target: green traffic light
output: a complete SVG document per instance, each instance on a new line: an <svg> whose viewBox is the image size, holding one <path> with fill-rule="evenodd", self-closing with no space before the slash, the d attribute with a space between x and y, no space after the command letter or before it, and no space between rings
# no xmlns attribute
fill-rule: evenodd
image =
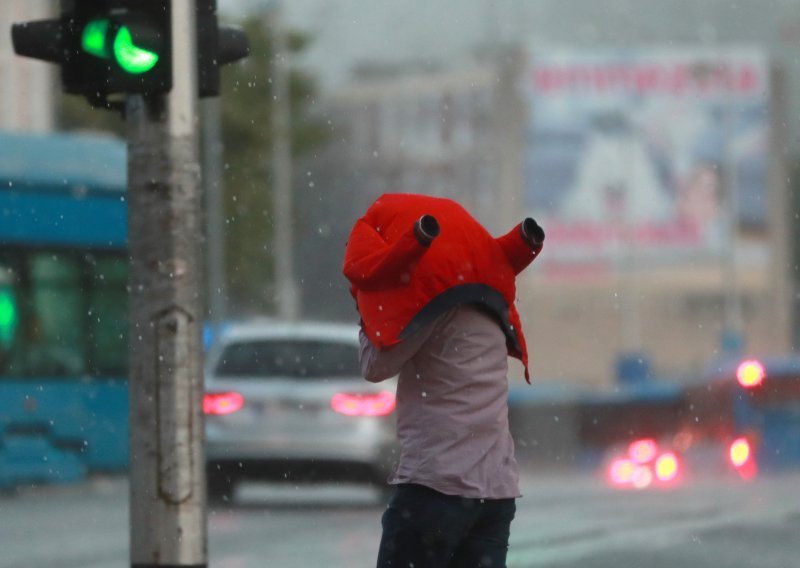
<svg viewBox="0 0 800 568"><path fill-rule="evenodd" d="M82 49L86 52L101 58L107 58L109 55L106 44L106 37L109 24L109 19L100 19L90 21L84 28L82 34Z"/></svg>
<svg viewBox="0 0 800 568"><path fill-rule="evenodd" d="M112 49L114 58L121 69L130 74L140 74L151 70L158 62L159 56L156 52L139 47L134 42L130 29L126 26L121 26L114 35ZM87 23L82 32L82 49L86 52L100 58L106 59L110 57L107 41L109 26L109 19L96 19Z"/></svg>
<svg viewBox="0 0 800 568"><path fill-rule="evenodd" d="M7 345L11 343L16 325L17 319L17 312L15 302L10 290L0 290L0 345Z"/></svg>
<svg viewBox="0 0 800 568"><path fill-rule="evenodd" d="M113 46L113 52L116 61L123 70L132 74L139 74L144 73L152 69L157 63L159 59L159 55L152 51L141 48L135 45L129 29L123 25L117 33L114 39Z"/></svg>

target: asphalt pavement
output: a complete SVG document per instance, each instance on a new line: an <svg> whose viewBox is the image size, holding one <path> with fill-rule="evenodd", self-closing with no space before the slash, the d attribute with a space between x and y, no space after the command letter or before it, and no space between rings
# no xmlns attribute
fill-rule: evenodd
<svg viewBox="0 0 800 568"><path fill-rule="evenodd" d="M535 567L630 568L797 568L800 555L800 498L800 472L760 477L748 483L733 477L696 478L670 489L620 491L609 486L601 476L582 472L528 470L523 473L523 498L519 500L508 559L509 568ZM251 484L242 486L234 504L209 510L209 566L216 568L302 567L357 568L373 566L380 531L381 499L379 493L363 486L324 485L311 487ZM129 565L126 478L96 478L80 485L28 488L0 497L0 568L116 568Z"/></svg>

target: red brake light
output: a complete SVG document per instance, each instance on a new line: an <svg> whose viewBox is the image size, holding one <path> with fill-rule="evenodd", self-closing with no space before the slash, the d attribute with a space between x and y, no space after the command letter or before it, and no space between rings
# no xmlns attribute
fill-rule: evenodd
<svg viewBox="0 0 800 568"><path fill-rule="evenodd" d="M749 440L743 436L733 441L729 448L729 456L731 463L742 478L747 479L753 478L758 473L758 466Z"/></svg>
<svg viewBox="0 0 800 568"><path fill-rule="evenodd" d="M609 469L609 474L612 482L617 485L624 485L632 483L632 482L637 466L632 460L626 459L615 459L612 463Z"/></svg>
<svg viewBox="0 0 800 568"><path fill-rule="evenodd" d="M630 458L637 463L644 464L651 462L655 457L658 450L658 447L654 439L641 439L631 443L628 449L628 453Z"/></svg>
<svg viewBox="0 0 800 568"><path fill-rule="evenodd" d="M205 414L222 415L230 414L236 412L242 408L244 404L244 397L240 394L236 392L224 392L220 393L206 393L203 400L203 410Z"/></svg>
<svg viewBox="0 0 800 568"><path fill-rule="evenodd" d="M331 408L338 413L349 416L385 416L391 413L395 407L395 395L389 391L380 391L382 392L372 394L360 393L338 393L333 396L331 400Z"/></svg>
<svg viewBox="0 0 800 568"><path fill-rule="evenodd" d="M642 489L650 485L653 480L653 474L650 468L646 465L639 464L631 459L617 459L611 465L609 471L610 478L613 484L620 486L630 486L638 489Z"/></svg>
<svg viewBox="0 0 800 568"><path fill-rule="evenodd" d="M736 373L737 379L741 386L748 388L752 388L761 384L766 376L766 372L763 366L758 360L750 359L742 362L738 367Z"/></svg>
<svg viewBox="0 0 800 568"><path fill-rule="evenodd" d="M656 477L662 482L669 482L675 479L679 472L679 463L677 457L674 453L669 452L658 457L655 464L655 469Z"/></svg>
<svg viewBox="0 0 800 568"><path fill-rule="evenodd" d="M653 439L646 438L634 441L628 447L628 457L615 459L610 465L608 473L611 482L615 485L622 487L630 487L641 489L648 487L654 483L670 484L679 476L681 464L676 453L671 451L659 454L658 443Z"/></svg>
<svg viewBox="0 0 800 568"><path fill-rule="evenodd" d="M732 442L729 450L729 454L731 462L737 469L745 465L749 460L751 456L751 450L749 442L746 438L738 438Z"/></svg>

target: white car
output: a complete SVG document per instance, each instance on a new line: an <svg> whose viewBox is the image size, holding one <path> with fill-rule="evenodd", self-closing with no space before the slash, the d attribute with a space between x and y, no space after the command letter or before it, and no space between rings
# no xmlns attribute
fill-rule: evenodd
<svg viewBox="0 0 800 568"><path fill-rule="evenodd" d="M306 322L288 323L268 320L234 324L223 335L208 357L204 403L206 419L206 453L209 497L213 500L231 500L238 480L257 479L288 481L367 481L383 488L396 456L395 425L395 380L376 385L368 382L361 377L358 359L358 327L350 325Z"/></svg>

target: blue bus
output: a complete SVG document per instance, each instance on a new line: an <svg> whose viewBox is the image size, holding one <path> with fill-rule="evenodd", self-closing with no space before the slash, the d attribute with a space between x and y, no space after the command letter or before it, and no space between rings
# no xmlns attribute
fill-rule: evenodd
<svg viewBox="0 0 800 568"><path fill-rule="evenodd" d="M120 140L86 135L24 135L0 133L0 490L25 483L79 480L90 471L120 471L128 467L127 320L127 260L126 147Z"/></svg>

